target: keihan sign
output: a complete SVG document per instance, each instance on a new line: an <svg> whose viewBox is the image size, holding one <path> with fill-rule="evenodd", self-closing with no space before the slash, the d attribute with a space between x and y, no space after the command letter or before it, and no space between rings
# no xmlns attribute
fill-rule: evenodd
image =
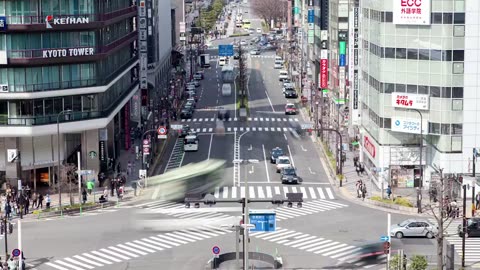
<svg viewBox="0 0 480 270"><path fill-rule="evenodd" d="M50 29L53 28L53 25L63 25L82 24L88 24L89 22L89 18L87 17L64 17L56 18L52 15L48 15L45 20L46 24L46 28Z"/></svg>
<svg viewBox="0 0 480 270"><path fill-rule="evenodd" d="M47 49L42 51L42 57L45 58L49 58L68 57L87 56L95 54L94 53L94 48L70 48L68 49Z"/></svg>

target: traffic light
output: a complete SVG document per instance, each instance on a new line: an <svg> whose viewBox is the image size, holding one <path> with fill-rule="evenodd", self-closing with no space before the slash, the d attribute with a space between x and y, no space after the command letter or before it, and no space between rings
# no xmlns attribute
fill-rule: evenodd
<svg viewBox="0 0 480 270"><path fill-rule="evenodd" d="M384 253L385 254L389 254L390 248L390 242L386 241L386 243L385 241L383 245Z"/></svg>

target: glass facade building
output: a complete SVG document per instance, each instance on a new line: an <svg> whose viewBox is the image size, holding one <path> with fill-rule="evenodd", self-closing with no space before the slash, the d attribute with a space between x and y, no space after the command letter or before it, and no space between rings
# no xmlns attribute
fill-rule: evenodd
<svg viewBox="0 0 480 270"><path fill-rule="evenodd" d="M109 141L107 147L115 144L114 134L122 132L120 111L138 89L138 69L136 16L137 8L133 0L0 0L0 19L5 23L0 31L0 149L19 149L23 155L20 165L8 164L4 156L0 157L0 171L6 171L6 179L25 176L22 172L34 166L41 167L51 167L57 162L55 145L57 140L61 141L61 160L66 160L81 147L83 155L102 155L99 142L103 140ZM32 149L39 144L48 144L51 149L46 152ZM110 135L110 140L107 139L99 129L106 129ZM61 134L57 139L57 120Z"/></svg>

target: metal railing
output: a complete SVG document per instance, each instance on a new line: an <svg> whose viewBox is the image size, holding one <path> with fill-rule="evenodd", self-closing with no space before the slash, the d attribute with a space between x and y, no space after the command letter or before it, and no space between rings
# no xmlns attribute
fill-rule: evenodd
<svg viewBox="0 0 480 270"><path fill-rule="evenodd" d="M104 85L95 79L86 79L84 80L77 80L67 81L55 82L35 84L21 84L9 85L9 92L14 93L33 92L48 91L62 89L77 88L84 87L88 87L98 85Z"/></svg>
<svg viewBox="0 0 480 270"><path fill-rule="evenodd" d="M107 13L99 14L68 14L52 15L56 18L88 18L90 23L104 21L112 19L132 12L136 12L137 8L136 6L131 6ZM11 25L26 24L45 24L46 15L9 15L5 18L7 18L7 23Z"/></svg>

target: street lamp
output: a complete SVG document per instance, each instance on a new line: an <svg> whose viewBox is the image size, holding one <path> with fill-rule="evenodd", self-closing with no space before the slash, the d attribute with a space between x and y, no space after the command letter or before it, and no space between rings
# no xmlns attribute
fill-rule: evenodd
<svg viewBox="0 0 480 270"><path fill-rule="evenodd" d="M247 227L249 224L249 212L248 207L249 195L249 191L247 173L247 167L246 165L250 163L251 164L259 163L259 160L255 159L241 160L243 159L236 159L232 161L235 164L245 164L245 206L243 207L244 211L244 223ZM244 269L249 269L248 264L248 254L249 246L248 248L249 241L248 234L249 230L245 227L244 236L244 242L243 240L244 248Z"/></svg>
<svg viewBox="0 0 480 270"><path fill-rule="evenodd" d="M62 210L61 191L60 170L61 163L60 158L60 130L59 126L60 120L60 115L70 113L73 111L69 109L66 110L64 110L58 113L57 118L57 141L58 159L57 178L57 183L59 195L59 206L61 214L62 214Z"/></svg>

